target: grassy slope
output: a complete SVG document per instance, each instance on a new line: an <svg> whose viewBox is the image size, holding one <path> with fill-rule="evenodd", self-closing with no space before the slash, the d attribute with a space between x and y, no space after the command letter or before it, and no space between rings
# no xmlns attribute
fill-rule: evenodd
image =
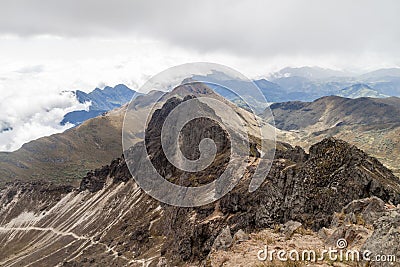
<svg viewBox="0 0 400 267"><path fill-rule="evenodd" d="M124 112L123 108L109 112L104 116L100 116L87 121L81 125L61 133L31 141L15 152L4 153L0 153L0 184L6 182L16 179L23 180L29 180L44 179L52 181L56 183L76 184L87 171L109 163L114 158L118 157L122 154L121 135L121 129Z"/></svg>

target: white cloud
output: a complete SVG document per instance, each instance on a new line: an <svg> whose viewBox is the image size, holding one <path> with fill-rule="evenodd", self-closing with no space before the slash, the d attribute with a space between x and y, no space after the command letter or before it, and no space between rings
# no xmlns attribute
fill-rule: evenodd
<svg viewBox="0 0 400 267"><path fill-rule="evenodd" d="M79 1L75 0L4 0L0 12L0 34L24 36L56 36L81 39L92 38L152 38L183 48L193 49L205 53L226 52L242 57L252 57L258 59L268 59L275 56L303 56L310 57L334 54L338 56L357 55L361 57L365 54L376 53L383 59L395 64L400 64L398 60L400 53L398 46L400 39L400 31L398 20L399 1L393 0L378 1L372 0L356 0L352 1L340 0L330 1L308 0L290 0L276 1L254 0L247 1L209 0L202 1L192 0L183 1L177 0L149 0L145 1L123 0L106 1L100 0Z"/></svg>
<svg viewBox="0 0 400 267"><path fill-rule="evenodd" d="M64 91L82 90L88 92L97 87L112 86L123 83L134 89L144 83L149 77L166 68L181 63L185 63L191 59L200 59L195 55L191 55L183 50L170 47L155 41L121 40L76 40L45 37L47 38L9 38L0 42L0 51L9 51L0 57L0 113L0 128L13 128L10 130L0 132L0 151L11 151L19 148L24 143L45 136L63 131L72 125L61 126L59 123L67 112L86 108L77 102L75 98L68 94L59 94ZM24 51L29 47L29 54Z"/></svg>
<svg viewBox="0 0 400 267"><path fill-rule="evenodd" d="M79 103L71 92L63 92L65 93L35 94L28 94L8 97L2 100L2 113L0 113L0 126L8 129L4 131L0 132L0 151L13 151L21 147L24 143L40 137L64 131L73 125L68 125L62 126L59 124L65 114L71 111L76 110L87 109L88 105Z"/></svg>

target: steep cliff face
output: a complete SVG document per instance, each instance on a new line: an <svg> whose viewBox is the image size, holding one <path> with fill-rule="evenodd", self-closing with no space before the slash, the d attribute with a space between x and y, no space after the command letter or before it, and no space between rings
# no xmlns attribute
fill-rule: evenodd
<svg viewBox="0 0 400 267"><path fill-rule="evenodd" d="M114 160L110 165L89 173L83 178L79 190L61 187L45 191L41 188L51 188L46 184L40 185L38 190L23 191L24 184L10 186L0 192L1 206L0 244L2 248L0 255L0 266L50 266L58 264L62 266L139 266L147 265L154 266L161 262L174 266L190 262L196 265L204 263L208 256L218 235L228 226L232 234L239 231L254 232L291 220L300 221L306 228L317 229L330 225L334 212L340 212L342 208L353 200L374 196L395 204L400 203L400 182L393 174L375 159L345 142L331 138L311 146L309 155L301 148L282 143L277 144L278 150L270 172L259 189L251 194L248 190L251 176L259 159L253 155L250 159L245 173L236 188L216 202L196 208L181 208L159 203L141 190L132 178L123 158ZM150 134L147 147L156 166L162 174L170 174L170 179L181 181L188 178L185 173L173 170L162 153L158 153L159 145L155 126L166 117L168 102L155 115L148 127ZM214 167L207 170L207 175L214 176L223 168L224 161L216 161ZM205 121L203 127L210 126L210 137L217 137L224 132L213 128L210 122ZM191 145L197 144L198 137L186 140ZM196 151L187 151L189 157L198 155ZM44 202L46 207L41 208Z"/></svg>
<svg viewBox="0 0 400 267"><path fill-rule="evenodd" d="M189 96L182 99L172 97L163 105L162 109L156 110L151 119L146 130L145 146L151 160L152 164L160 175L166 178L171 182L187 186L197 186L208 183L218 178L225 170L230 158L231 146L229 133L221 127L216 120L220 119L215 114L207 105L197 100L195 96ZM161 129L160 125L164 125L166 119L173 109L182 103L191 99L191 107L198 113L211 114L212 112L216 119L204 118L197 118L190 121L184 126L180 132L179 140L181 153L188 159L197 160L200 156L199 145L202 140L206 138L213 140L216 147L216 158L212 164L203 170L195 173L180 170L171 163L169 161L165 155L161 139Z"/></svg>
<svg viewBox="0 0 400 267"><path fill-rule="evenodd" d="M117 177L123 173L118 169L110 178L111 168L106 166L102 171L98 172L96 178L106 180L104 186L98 191L94 192L74 190L66 194L60 194L61 198L57 201L47 202L49 206L45 209L38 212L36 206L41 203L38 199L42 195L44 199L48 195L44 192L16 195L12 197L10 203L1 206L2 214L14 214L3 221L0 227L0 241L1 245L0 266L54 266L58 264L65 266L142 266L143 262L151 259L159 254L159 249L165 237L157 234L158 222L163 213L159 204L141 191L131 178L127 183L119 181ZM1 195L8 195L15 187L2 190Z"/></svg>
<svg viewBox="0 0 400 267"><path fill-rule="evenodd" d="M3 225L8 223L22 214L27 216L37 214L38 216L42 216L62 199L67 194L73 191L73 186L65 186L55 185L51 183L43 182L28 182L30 183L17 182L13 183L8 183L0 192L0 223Z"/></svg>

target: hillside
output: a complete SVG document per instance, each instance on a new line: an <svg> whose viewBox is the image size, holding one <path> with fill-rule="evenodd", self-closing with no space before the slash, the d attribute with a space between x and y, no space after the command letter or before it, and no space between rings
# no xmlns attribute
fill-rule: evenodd
<svg viewBox="0 0 400 267"><path fill-rule="evenodd" d="M291 134L287 134L281 139L307 147L314 143L326 137L333 136L347 141L352 144L356 145L379 159L387 166L393 170L396 174L400 174L400 159L399 155L400 149L399 139L400 127L400 99L395 97L381 99L367 98L350 99L333 96L321 98L312 102L291 102L277 103L270 106L274 116L276 127L283 130L291 131Z"/></svg>
<svg viewBox="0 0 400 267"><path fill-rule="evenodd" d="M62 133L38 139L25 144L18 150L14 152L0 152L0 174L2 178L0 183L4 185L5 182L17 180L27 181L36 180L47 180L56 183L77 185L80 178L89 171L106 164L114 158L121 156L122 152L122 142L121 140L123 119L125 114L126 105L99 116L88 120L81 124ZM156 91L145 95L139 96L137 101L132 104L138 106L139 112L146 113L146 108L157 99L161 96L161 92Z"/></svg>
<svg viewBox="0 0 400 267"><path fill-rule="evenodd" d="M89 120L76 127L68 130L62 133L40 138L25 144L21 148L14 152L0 152L0 167L1 183L3 184L8 181L19 180L33 180L44 179L58 183L76 184L79 178L88 171L104 164L114 158L122 155L121 142L121 128L124 112L124 107L110 112L104 115Z"/></svg>
<svg viewBox="0 0 400 267"><path fill-rule="evenodd" d="M365 84L354 84L339 91L336 95L338 96L355 99L356 98L366 97L379 98L384 98L389 96L380 93L369 86Z"/></svg>

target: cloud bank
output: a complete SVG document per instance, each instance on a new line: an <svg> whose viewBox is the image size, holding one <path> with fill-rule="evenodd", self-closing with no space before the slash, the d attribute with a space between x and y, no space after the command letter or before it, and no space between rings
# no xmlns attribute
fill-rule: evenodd
<svg viewBox="0 0 400 267"><path fill-rule="evenodd" d="M118 0L114 1L88 0L84 1L72 0L10 0L3 1L0 13L0 33L23 36L44 35L53 35L71 38L143 36L165 41L170 44L203 52L226 51L237 55L263 58L278 55L307 55L314 56L322 54L361 54L388 56L399 58L400 29L398 22L399 1L391 0L376 1L370 0L347 1L343 0L333 1L304 0L264 1L260 0L246 1L211 0L197 1L190 0L186 1L173 0L167 1L150 0L146 1Z"/></svg>
<svg viewBox="0 0 400 267"><path fill-rule="evenodd" d="M66 113L74 110L87 109L89 104L81 104L76 100L75 95L71 92L65 92L60 94L49 94L43 95L31 94L9 97L2 99L2 111L0 114L0 151L13 151L21 147L25 143L29 141L43 136L61 132L73 126L69 125L62 126L59 124L63 117Z"/></svg>

